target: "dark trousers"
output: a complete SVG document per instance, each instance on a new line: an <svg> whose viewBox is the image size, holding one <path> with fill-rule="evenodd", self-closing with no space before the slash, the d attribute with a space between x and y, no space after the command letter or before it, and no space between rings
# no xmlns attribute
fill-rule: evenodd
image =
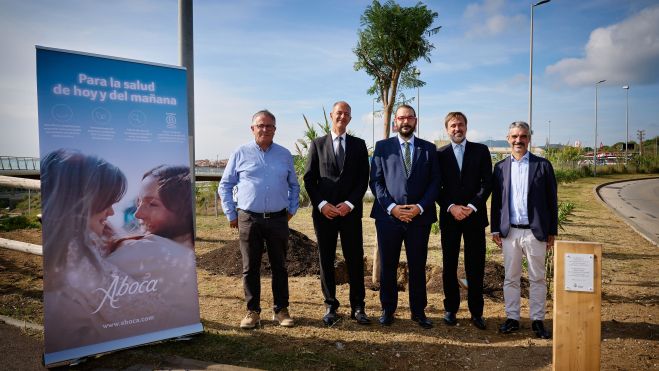
<svg viewBox="0 0 659 371"><path fill-rule="evenodd" d="M351 308L364 308L365 289L364 282L363 240L361 215L350 213L344 217L338 217L330 220L323 216L314 215L313 221L319 248L321 288L324 296L326 307L337 310L340 304L336 297L335 265L337 238L340 234L342 250L348 272L350 288L349 297Z"/></svg>
<svg viewBox="0 0 659 371"><path fill-rule="evenodd" d="M460 241L464 237L464 263L468 287L468 306L472 317L481 317L483 313L483 285L486 249L485 228L474 218L468 218L462 221L449 220L441 225L441 239L443 258L443 276L444 306L446 311L457 313L460 303L460 292L457 275L457 271L460 251Z"/></svg>
<svg viewBox="0 0 659 371"><path fill-rule="evenodd" d="M289 306L288 275L286 265L286 257L289 231L288 226L288 219L286 215L266 219L262 217L253 216L239 209L238 216L238 222L240 245L243 267L243 283L248 310L260 312L260 295L261 291L260 274L263 251L266 247L272 273L272 289L274 300L274 311L277 312L281 309Z"/></svg>
<svg viewBox="0 0 659 371"><path fill-rule="evenodd" d="M380 256L380 299L383 310L392 313L396 310L398 301L397 272L401 249L404 241L408 265L409 285L409 301L412 314L417 315L423 314L427 305L426 277L425 272L430 229L431 225L412 225L386 220L376 220L375 224L377 233L378 249Z"/></svg>

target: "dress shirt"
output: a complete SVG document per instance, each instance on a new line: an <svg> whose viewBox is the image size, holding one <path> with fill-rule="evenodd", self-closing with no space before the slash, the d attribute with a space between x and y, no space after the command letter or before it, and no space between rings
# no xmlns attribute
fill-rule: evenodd
<svg viewBox="0 0 659 371"><path fill-rule="evenodd" d="M411 161L412 168L414 164L414 134L406 141L409 142L409 146ZM403 159L405 149L405 145L406 140L399 135L398 134L398 138L400 146L401 155L401 159ZM391 216L391 211L396 205L395 203L391 203L387 208L387 213ZM421 210L419 215L423 214L424 210L419 204L415 204ZM411 168L410 171L411 173Z"/></svg>
<svg viewBox="0 0 659 371"><path fill-rule="evenodd" d="M295 214L299 206L299 193L300 189L294 167L292 154L285 148L275 143L264 151L254 141L241 146L231 155L220 182L218 192L222 201L222 208L230 221L237 219L237 209L246 210L259 213L276 212L286 208L291 215ZM236 186L235 201L233 195L233 188Z"/></svg>
<svg viewBox="0 0 659 371"><path fill-rule="evenodd" d="M407 141L409 142L410 156L412 160L412 164L413 166L414 152L414 136L411 136L409 140ZM405 148L404 144L406 141L399 135L398 134L399 145L400 143L401 154L404 154ZM402 155L401 158L403 157Z"/></svg>
<svg viewBox="0 0 659 371"><path fill-rule="evenodd" d="M338 147L340 142L343 147L344 151L344 154L347 147L346 146L346 133L344 132L343 134L339 135L335 134L334 131L330 131L332 139L334 151L335 156L338 152ZM325 199L319 203L318 207L319 211L322 211L322 208L328 203ZM348 201L347 200L343 202L349 206L352 211L354 209L354 205ZM342 140L341 142L337 139L341 136ZM345 162L344 165L345 167Z"/></svg>
<svg viewBox="0 0 659 371"><path fill-rule="evenodd" d="M346 135L345 131L342 135L338 135L332 131L331 132L331 136L332 138L334 151L335 155L338 154L338 148L339 142L338 138L341 137L342 139L341 143L345 152L346 148Z"/></svg>
<svg viewBox="0 0 659 371"><path fill-rule="evenodd" d="M458 155L457 151L457 146L460 145L463 147L462 150L462 164L460 164L460 169L464 163L464 157L466 152L466 148L467 140L465 139L460 143L456 143L452 141L451 142L452 148L457 161ZM467 206L471 208L474 212L477 212L477 208L472 204L470 202ZM455 205L456 204L451 204L447 207L447 211L451 212L450 211L451 207Z"/></svg>
<svg viewBox="0 0 659 371"><path fill-rule="evenodd" d="M510 180L511 184L510 191L510 215L511 219L509 223L514 224L526 225L529 224L527 203L528 197L529 169L529 154L528 152L518 161L511 155L511 176Z"/></svg>

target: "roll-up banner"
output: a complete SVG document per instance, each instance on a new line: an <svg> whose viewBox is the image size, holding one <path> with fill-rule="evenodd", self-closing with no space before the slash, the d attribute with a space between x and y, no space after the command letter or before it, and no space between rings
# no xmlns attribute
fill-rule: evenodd
<svg viewBox="0 0 659 371"><path fill-rule="evenodd" d="M183 68L37 46L37 79L43 230L45 365L58 365L96 354L201 332L193 236L193 194L191 181L187 113L186 72Z"/></svg>

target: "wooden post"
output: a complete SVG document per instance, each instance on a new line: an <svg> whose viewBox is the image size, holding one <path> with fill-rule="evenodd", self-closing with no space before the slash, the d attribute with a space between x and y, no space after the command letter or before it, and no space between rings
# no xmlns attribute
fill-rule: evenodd
<svg viewBox="0 0 659 371"><path fill-rule="evenodd" d="M14 188L19 188L35 190L40 191L40 181L38 180L19 178L18 177L4 176L0 175L0 186Z"/></svg>
<svg viewBox="0 0 659 371"><path fill-rule="evenodd" d="M601 334L601 244L597 243L562 241L556 241L554 259L554 297L553 330L554 335L553 348L553 370L600 370ZM583 274L584 270L574 264L566 261L566 254L592 254L592 271L594 276L592 283L592 292L566 290L566 270L572 279Z"/></svg>
<svg viewBox="0 0 659 371"><path fill-rule="evenodd" d="M42 246L8 239L0 238L0 248L5 248L14 250L28 253L38 255L43 255Z"/></svg>

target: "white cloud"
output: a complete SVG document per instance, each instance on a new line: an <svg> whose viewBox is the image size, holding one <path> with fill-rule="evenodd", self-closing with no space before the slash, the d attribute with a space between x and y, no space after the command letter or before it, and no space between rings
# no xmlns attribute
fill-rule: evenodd
<svg viewBox="0 0 659 371"><path fill-rule="evenodd" d="M546 68L548 74L556 76L566 83L575 86L591 85L604 78L610 83L623 84L629 83L644 84L651 84L659 81L659 25L659 5L645 9L639 13L619 23L592 31L590 38L585 48L585 56L581 58L566 58Z"/></svg>
<svg viewBox="0 0 659 371"><path fill-rule="evenodd" d="M506 31L511 31L516 29L526 23L526 16L519 14L508 15L503 13L506 8L505 0L486 0L481 3L471 4L465 9L464 18L467 23L467 28L466 37L471 38L490 37L502 34Z"/></svg>

